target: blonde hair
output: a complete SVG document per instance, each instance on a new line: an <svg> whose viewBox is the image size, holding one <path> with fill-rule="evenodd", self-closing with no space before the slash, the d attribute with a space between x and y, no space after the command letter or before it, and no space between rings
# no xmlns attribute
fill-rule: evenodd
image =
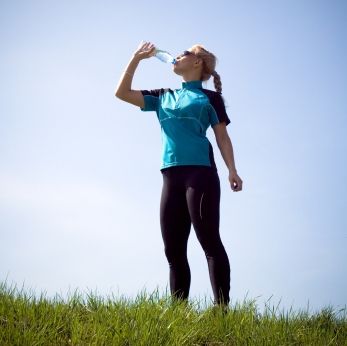
<svg viewBox="0 0 347 346"><path fill-rule="evenodd" d="M212 75L215 88L217 92L222 93L222 85L220 76L215 70L217 59L215 55L204 48L204 46L199 44L195 44L197 45L193 45L190 49L198 58L202 59L203 63L203 67L201 76L201 80L203 81L207 81Z"/></svg>

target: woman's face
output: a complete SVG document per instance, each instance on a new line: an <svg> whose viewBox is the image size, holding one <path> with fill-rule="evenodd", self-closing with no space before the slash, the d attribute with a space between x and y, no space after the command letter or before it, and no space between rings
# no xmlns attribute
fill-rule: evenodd
<svg viewBox="0 0 347 346"><path fill-rule="evenodd" d="M192 69L193 65L196 60L196 55L192 52L188 50L185 50L184 52L176 57L176 62L173 66L173 70L176 74L180 75L185 72Z"/></svg>

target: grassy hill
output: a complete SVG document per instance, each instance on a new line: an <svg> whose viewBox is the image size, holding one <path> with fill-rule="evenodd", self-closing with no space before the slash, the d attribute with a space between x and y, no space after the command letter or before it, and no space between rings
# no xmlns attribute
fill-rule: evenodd
<svg viewBox="0 0 347 346"><path fill-rule="evenodd" d="M346 309L335 311L331 306L313 314L303 311L280 311L275 307L266 306L263 312L259 312L255 301L250 300L231 305L227 312L212 306L205 306L200 302L190 301L186 303L174 301L168 296L160 295L158 291L151 294L141 293L134 299L110 297L104 298L92 293L83 295L77 292L65 299L57 296L49 299L43 294L39 295L2 283L0 287L0 345L95 345L162 346L203 345L207 346L232 345L347 345L347 328Z"/></svg>

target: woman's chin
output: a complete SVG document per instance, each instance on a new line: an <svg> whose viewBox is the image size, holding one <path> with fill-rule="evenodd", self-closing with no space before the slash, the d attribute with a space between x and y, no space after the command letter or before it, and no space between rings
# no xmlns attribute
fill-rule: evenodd
<svg viewBox="0 0 347 346"><path fill-rule="evenodd" d="M172 70L172 71L178 75L181 75L180 70L179 72L179 68L178 70L174 64Z"/></svg>

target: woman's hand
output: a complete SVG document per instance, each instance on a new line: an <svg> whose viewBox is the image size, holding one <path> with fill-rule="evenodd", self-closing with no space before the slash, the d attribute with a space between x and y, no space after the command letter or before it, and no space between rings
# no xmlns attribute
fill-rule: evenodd
<svg viewBox="0 0 347 346"><path fill-rule="evenodd" d="M140 60L149 58L155 55L155 45L149 42L141 42L137 49L134 53L134 57Z"/></svg>
<svg viewBox="0 0 347 346"><path fill-rule="evenodd" d="M243 183L241 179L236 172L237 171L229 171L229 180L231 187L234 192L241 191L242 189L242 183Z"/></svg>

